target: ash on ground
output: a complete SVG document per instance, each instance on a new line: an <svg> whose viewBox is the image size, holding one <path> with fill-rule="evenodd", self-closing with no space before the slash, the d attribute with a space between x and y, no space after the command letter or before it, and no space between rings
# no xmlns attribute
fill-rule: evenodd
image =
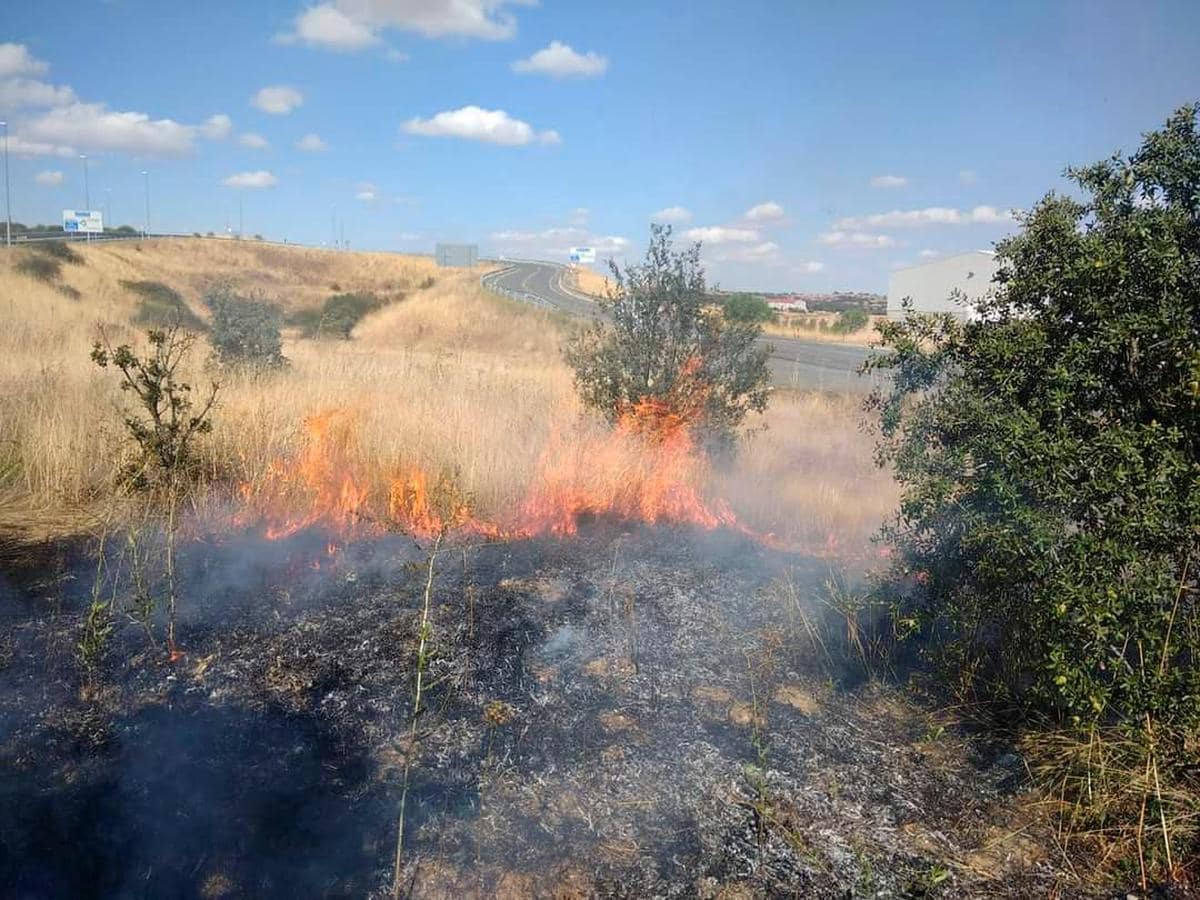
<svg viewBox="0 0 1200 900"><path fill-rule="evenodd" d="M0 585L0 894L23 897L145 897L391 896L394 884L412 897L1030 896L1073 891L1043 825L1023 810L1021 761L930 715L898 688L848 675L823 654L810 631L830 563L780 554L741 537L648 527L625 532L597 527L570 541L539 540L440 550L434 561L422 711L413 724L414 679L428 555L405 538L365 541L327 553L321 534L268 544L248 537L189 545L182 561L180 643L187 656L167 663L158 623L149 635L122 616L101 657L85 672L78 648L95 562L68 552ZM394 871L401 802L407 782L399 878Z"/></svg>

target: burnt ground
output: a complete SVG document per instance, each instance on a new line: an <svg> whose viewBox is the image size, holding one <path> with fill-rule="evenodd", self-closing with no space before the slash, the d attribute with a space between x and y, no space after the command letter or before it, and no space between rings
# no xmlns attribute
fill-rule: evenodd
<svg viewBox="0 0 1200 900"><path fill-rule="evenodd" d="M1016 756L930 714L904 691L835 665L806 635L830 564L776 553L739 537L645 528L626 533L597 527L573 541L525 541L442 551L435 560L425 705L412 738L414 661L426 569L422 550L402 537L359 542L330 557L321 534L270 544L247 536L195 542L183 550L180 642L187 655L173 664L125 614L89 677L76 651L95 566L87 553L66 548L6 577L0 595L0 895L18 897L198 897L389 896L401 795L409 773L400 882L406 895L420 897L1042 896L1079 894L1044 825L1022 810L1023 767ZM131 588L117 576L106 588L122 607Z"/></svg>

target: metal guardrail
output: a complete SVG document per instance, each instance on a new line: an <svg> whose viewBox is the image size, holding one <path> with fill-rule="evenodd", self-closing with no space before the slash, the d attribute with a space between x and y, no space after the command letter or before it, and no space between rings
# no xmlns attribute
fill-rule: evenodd
<svg viewBox="0 0 1200 900"><path fill-rule="evenodd" d="M558 309L552 303L537 295L527 291L512 289L495 283L497 279L510 272L515 266L507 266L502 269L483 274L480 279L481 287L493 293L544 309L553 310Z"/></svg>

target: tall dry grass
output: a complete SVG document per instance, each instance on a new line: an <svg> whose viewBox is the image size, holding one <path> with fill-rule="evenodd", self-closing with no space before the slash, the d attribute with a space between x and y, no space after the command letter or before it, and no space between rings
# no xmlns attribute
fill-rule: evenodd
<svg viewBox="0 0 1200 900"><path fill-rule="evenodd" d="M560 349L569 321L491 295L479 288L477 272L435 271L428 260L207 241L168 241L83 248L84 265L64 267L64 278L83 295L73 301L51 286L13 272L14 253L0 258L0 528L34 535L85 527L89 517L113 508L114 475L128 449L121 421L123 400L112 376L89 362L91 344L102 328L114 343L141 339L130 323L138 302L118 285L121 279L164 281L195 303L204 284L220 277L288 306L321 303L334 289L406 293L406 297L361 321L351 341L310 341L288 334L283 349L291 364L281 372L260 376L224 375L212 434L200 442L209 484L197 500L203 506L225 502L237 482L260 480L272 461L294 454L304 440L304 417L336 408L353 417L356 475L375 485L386 484L402 466L452 474L483 516L500 519L527 495L548 439L592 432L595 423L579 405ZM732 468L713 473L708 492L726 497L749 526L815 547L857 548L895 500L889 478L872 467L869 441L859 431L852 401L780 392L765 418L766 429L753 436ZM204 368L204 346L188 372L193 383L202 385L215 374ZM437 281L427 289L417 286L431 274Z"/></svg>

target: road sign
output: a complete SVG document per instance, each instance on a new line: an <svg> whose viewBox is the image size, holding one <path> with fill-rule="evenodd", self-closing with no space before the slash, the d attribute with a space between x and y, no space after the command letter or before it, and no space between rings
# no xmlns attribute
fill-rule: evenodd
<svg viewBox="0 0 1200 900"><path fill-rule="evenodd" d="M101 211L76 210L62 210L63 231L69 233L92 233L96 234L103 233L103 223Z"/></svg>
<svg viewBox="0 0 1200 900"><path fill-rule="evenodd" d="M596 259L596 252L594 248L588 247L575 247L570 249L569 259L571 263L590 264L595 263Z"/></svg>

